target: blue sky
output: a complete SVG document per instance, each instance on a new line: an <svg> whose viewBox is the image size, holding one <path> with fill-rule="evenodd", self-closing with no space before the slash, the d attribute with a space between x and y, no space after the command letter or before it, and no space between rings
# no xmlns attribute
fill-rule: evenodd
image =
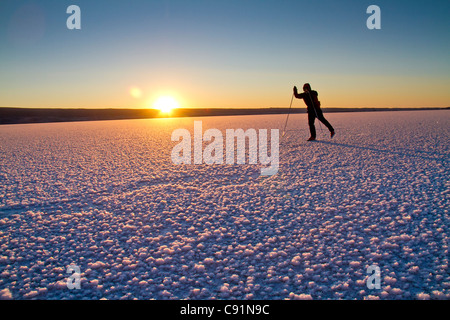
<svg viewBox="0 0 450 320"><path fill-rule="evenodd" d="M449 32L450 1L334 1L328 0L306 1L203 1L136 0L126 1L33 1L1 0L0 5L0 106L43 107L113 107L146 108L160 95L172 95L185 107L257 107L286 106L290 99L292 86L310 82L319 93L323 105L331 107L389 107L450 106ZM66 7L76 3L81 9L81 30L67 30L66 25ZM366 8L374 3L381 8L381 30L368 30ZM130 88L138 88L143 94L137 98L130 95Z"/></svg>

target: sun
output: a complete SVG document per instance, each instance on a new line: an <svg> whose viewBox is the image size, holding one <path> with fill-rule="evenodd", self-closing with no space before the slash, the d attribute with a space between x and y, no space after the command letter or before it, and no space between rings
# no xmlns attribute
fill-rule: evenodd
<svg viewBox="0 0 450 320"><path fill-rule="evenodd" d="M179 104L176 100L176 99L170 96L161 96L153 103L153 107L159 110L163 113L169 113L174 109L179 108Z"/></svg>

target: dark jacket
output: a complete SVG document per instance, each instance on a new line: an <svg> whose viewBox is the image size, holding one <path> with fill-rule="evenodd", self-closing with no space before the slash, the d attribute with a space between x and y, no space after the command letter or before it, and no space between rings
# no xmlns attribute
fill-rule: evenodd
<svg viewBox="0 0 450 320"><path fill-rule="evenodd" d="M307 111L310 112L314 112L315 107L316 111L320 111L320 102L318 99L318 95L317 91L313 90L312 89L309 93L307 92L303 92L299 94L296 90L293 95L298 99L303 99L305 103L307 106Z"/></svg>

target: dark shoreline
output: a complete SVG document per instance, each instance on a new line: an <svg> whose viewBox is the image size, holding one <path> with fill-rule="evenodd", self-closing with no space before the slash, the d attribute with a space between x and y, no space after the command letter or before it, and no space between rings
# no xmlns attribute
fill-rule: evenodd
<svg viewBox="0 0 450 320"><path fill-rule="evenodd" d="M136 119L166 118L167 116L160 114L159 110L149 109L65 109L39 108L6 108L0 108L0 125L5 124L44 123L61 122L88 121L113 120ZM286 114L290 111L291 114L306 113L306 108L294 108L290 110L287 108L244 108L238 109L213 108L209 109L178 109L173 111L170 117L195 117L218 116L254 115L277 114ZM450 107L445 108L323 108L324 113L343 112L363 112L386 111L448 110Z"/></svg>

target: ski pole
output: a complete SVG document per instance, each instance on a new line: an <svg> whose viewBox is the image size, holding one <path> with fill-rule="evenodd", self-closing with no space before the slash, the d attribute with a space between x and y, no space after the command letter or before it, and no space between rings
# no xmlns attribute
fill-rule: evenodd
<svg viewBox="0 0 450 320"><path fill-rule="evenodd" d="M294 96L294 94L293 92L291 99L290 105L287 117L285 123L282 135L282 137L284 137L286 128L290 114L290 111L291 109Z"/></svg>

